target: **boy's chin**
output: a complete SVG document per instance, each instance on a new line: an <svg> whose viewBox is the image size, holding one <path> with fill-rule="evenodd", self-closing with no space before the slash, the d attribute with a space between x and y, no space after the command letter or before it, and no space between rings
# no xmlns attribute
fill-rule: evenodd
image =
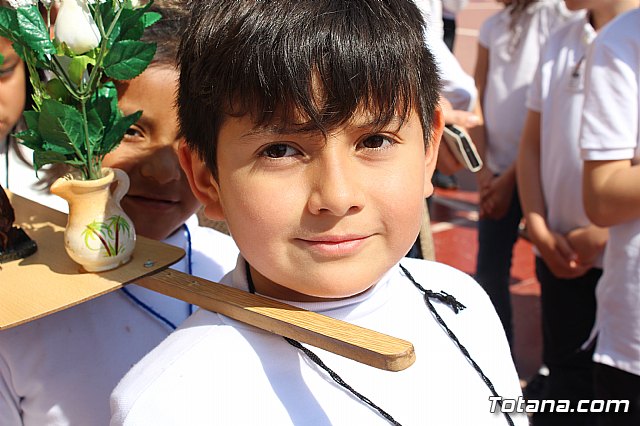
<svg viewBox="0 0 640 426"><path fill-rule="evenodd" d="M136 234L143 237L159 241L165 240L176 232L180 230L184 222L178 224L168 225L165 223L158 224L150 223L144 223L139 226L136 224L134 225L136 229Z"/></svg>

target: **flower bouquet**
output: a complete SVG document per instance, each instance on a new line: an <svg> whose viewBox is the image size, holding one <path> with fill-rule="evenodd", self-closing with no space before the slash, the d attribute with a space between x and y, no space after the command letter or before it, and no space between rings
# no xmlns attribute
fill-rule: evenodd
<svg viewBox="0 0 640 426"><path fill-rule="evenodd" d="M0 36L10 39L16 52L26 64L33 89L33 110L23 112L27 129L15 135L21 143L33 150L33 163L36 171L46 164L63 163L77 171L55 181L50 190L69 201L69 220L65 233L65 246L70 256L88 270L95 271L110 269L129 260L136 236L133 225L119 205L119 200L128 190L129 182L125 172L101 167L103 158L118 146L127 129L140 118L142 111L124 116L117 107L117 92L112 80L130 80L143 72L154 57L156 45L139 41L145 29L161 18L159 14L148 11L151 2L143 6L132 0L61 0L58 4L47 0L8 0L12 7L0 7ZM114 181L118 182L115 192L110 189Z"/></svg>

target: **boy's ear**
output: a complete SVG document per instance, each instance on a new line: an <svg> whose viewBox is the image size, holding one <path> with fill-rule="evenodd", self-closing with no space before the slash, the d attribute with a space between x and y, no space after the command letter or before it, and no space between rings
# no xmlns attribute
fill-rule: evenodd
<svg viewBox="0 0 640 426"><path fill-rule="evenodd" d="M219 192L219 186L213 177L205 162L201 160L198 154L190 149L184 140L180 142L178 152L179 162L184 171L194 196L203 204L205 215L210 219L219 221L224 220L224 216L220 201Z"/></svg>
<svg viewBox="0 0 640 426"><path fill-rule="evenodd" d="M427 198L432 195L434 188L432 182L432 177L436 167L441 138L443 133L444 124L444 116L441 108L438 106L434 113L432 124L432 132L431 139L425 153L426 159L424 190L424 197Z"/></svg>

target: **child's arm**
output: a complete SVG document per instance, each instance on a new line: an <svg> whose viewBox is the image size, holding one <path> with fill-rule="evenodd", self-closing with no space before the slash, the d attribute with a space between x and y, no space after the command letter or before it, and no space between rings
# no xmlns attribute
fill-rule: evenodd
<svg viewBox="0 0 640 426"><path fill-rule="evenodd" d="M610 161L585 161L583 176L583 191L584 205L587 215L594 224L604 227L612 226L640 218L640 165L632 165L630 160L612 160Z"/></svg>
<svg viewBox="0 0 640 426"><path fill-rule="evenodd" d="M486 132L484 124L482 124L469 130L471 137L475 144L479 154L484 163L483 168L476 173L478 188L482 191L489 183L493 177L493 172L488 168L485 155L486 151ZM489 50L478 42L478 50L474 78L476 87L478 91L478 101L475 108L478 114L482 115L482 103L484 99L484 92L486 84L489 58Z"/></svg>
<svg viewBox="0 0 640 426"><path fill-rule="evenodd" d="M576 262L578 256L567 238L549 229L546 219L546 206L542 190L540 170L540 136L541 113L529 109L523 130L517 163L517 181L520 199L529 234L533 243L538 249L545 263L556 277L569 279L583 275L587 268L583 265Z"/></svg>
<svg viewBox="0 0 640 426"><path fill-rule="evenodd" d="M584 266L593 265L599 255L603 252L607 242L609 233L607 228L602 228L595 225L591 225L574 229L565 235L577 255L577 262Z"/></svg>
<svg viewBox="0 0 640 426"><path fill-rule="evenodd" d="M584 160L583 181L583 201L587 215L594 224L605 227L612 226L640 218L640 166L632 164L632 159L638 155L638 131L640 123L640 103L638 99L638 63L635 59L629 60L630 51L629 46L606 38L597 37L586 60L585 96L580 136L580 143Z"/></svg>

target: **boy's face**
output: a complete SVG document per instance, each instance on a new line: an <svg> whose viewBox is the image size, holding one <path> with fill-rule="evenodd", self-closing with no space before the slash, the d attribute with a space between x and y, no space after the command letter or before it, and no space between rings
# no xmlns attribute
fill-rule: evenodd
<svg viewBox="0 0 640 426"><path fill-rule="evenodd" d="M130 114L143 109L143 114L138 122L130 127L118 148L105 157L103 164L109 167L115 167L124 170L130 176L131 186L128 193L122 200L122 206L133 221L138 233L146 237L158 240L164 239L182 225L186 219L194 213L199 205L192 193L178 161L176 151L179 144L177 115L174 106L174 98L177 85L178 72L174 69L166 66L153 66L138 77L128 82L118 83L119 105L124 114Z"/></svg>
<svg viewBox="0 0 640 426"><path fill-rule="evenodd" d="M4 60L0 68L0 139L4 139L21 117L25 105L26 93L26 86L24 64L20 59L12 47L10 41L4 38L0 37L0 54L4 55Z"/></svg>
<svg viewBox="0 0 640 426"><path fill-rule="evenodd" d="M259 293L283 299L303 301L318 298L343 298L362 292L378 281L384 273L408 252L419 231L425 200L432 192L431 179L438 145L433 143L425 154L422 126L417 114L413 113L399 130L396 122L381 131L374 131L363 114L357 115L348 125L330 132L326 138L319 132L310 133L278 132L269 128L255 128L250 116L228 117L220 128L217 159L219 174L217 183L197 156L184 147L180 152L180 158L196 194L205 205L207 216L226 220L240 251L251 266L254 283ZM442 127L440 110L436 115L434 140L439 141Z"/></svg>

